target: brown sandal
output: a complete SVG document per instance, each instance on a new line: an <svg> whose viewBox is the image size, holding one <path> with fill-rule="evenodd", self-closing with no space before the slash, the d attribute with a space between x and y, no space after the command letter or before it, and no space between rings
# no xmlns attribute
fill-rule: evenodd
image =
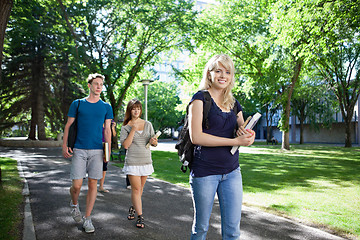
<svg viewBox="0 0 360 240"><path fill-rule="evenodd" d="M135 217L135 210L133 206L132 205L129 209L128 220L133 220Z"/></svg>
<svg viewBox="0 0 360 240"><path fill-rule="evenodd" d="M145 228L144 219L142 215L139 215L136 222L136 227L141 228Z"/></svg>

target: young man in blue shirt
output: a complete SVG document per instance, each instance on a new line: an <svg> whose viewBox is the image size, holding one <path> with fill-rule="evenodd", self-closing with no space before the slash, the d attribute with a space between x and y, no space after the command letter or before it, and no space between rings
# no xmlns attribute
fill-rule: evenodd
<svg viewBox="0 0 360 240"><path fill-rule="evenodd" d="M90 233L95 231L90 216L96 199L97 191L97 181L102 178L102 171L104 156L102 138L102 130L104 125L104 134L105 142L109 143L109 153L111 150L111 131L110 127L113 116L112 106L99 98L103 88L104 76L96 73L88 75L89 96L85 98L74 100L69 109L67 122L64 130L62 152L65 158L73 157L72 161L70 178L72 179L72 185L70 189L71 199L70 205L72 216L77 223L82 221L78 200L83 180L88 172L88 190L86 202L86 208L83 225L85 232ZM68 148L67 143L70 125L75 121L77 115L77 134L75 142L74 149Z"/></svg>

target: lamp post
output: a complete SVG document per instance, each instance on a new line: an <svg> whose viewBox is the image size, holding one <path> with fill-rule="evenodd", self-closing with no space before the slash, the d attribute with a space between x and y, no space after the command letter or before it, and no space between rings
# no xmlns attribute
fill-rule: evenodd
<svg viewBox="0 0 360 240"><path fill-rule="evenodd" d="M144 87L145 104L145 119L147 122L148 118L147 103L148 87L149 84L155 80L146 79L145 79L141 80L141 81Z"/></svg>

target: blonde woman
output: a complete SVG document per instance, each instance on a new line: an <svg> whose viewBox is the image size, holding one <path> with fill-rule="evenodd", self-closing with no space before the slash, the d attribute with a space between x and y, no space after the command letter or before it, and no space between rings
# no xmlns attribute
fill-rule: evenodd
<svg viewBox="0 0 360 240"><path fill-rule="evenodd" d="M199 90L207 90L211 97L211 107L208 116L208 128L204 129L202 125L203 120L204 94L202 91L197 92L191 99L189 109L189 130L192 143L195 144L194 157L190 171L190 182L194 208L194 216L191 239L206 239L215 194L218 195L221 213L222 239L240 239L240 226L242 199L242 178L239 163L239 155L238 150L233 156L230 152L232 146L249 146L254 142L255 136L253 130L247 130L242 127L244 121L241 107L238 101L234 99L231 91L234 85L234 65L230 57L224 54L220 54L215 56L209 60L204 69L202 81ZM234 112L234 105L237 105L237 112ZM234 129L236 132L236 138L234 135ZM236 126L242 126L236 129Z"/></svg>
<svg viewBox="0 0 360 240"><path fill-rule="evenodd" d="M127 149L126 154L124 167L123 169L124 173L128 175L131 186L131 197L132 205L129 210L128 220L131 220L135 218L135 212L138 215L136 225L139 228L144 228L145 226L142 209L142 201L141 199L144 187L148 176L154 172L151 156L151 150L145 146L149 143L153 146L158 146L157 138L154 138L154 130L151 123L140 118L142 113L142 106L140 101L136 99L133 99L128 103L123 124L120 135L120 141L123 147Z"/></svg>

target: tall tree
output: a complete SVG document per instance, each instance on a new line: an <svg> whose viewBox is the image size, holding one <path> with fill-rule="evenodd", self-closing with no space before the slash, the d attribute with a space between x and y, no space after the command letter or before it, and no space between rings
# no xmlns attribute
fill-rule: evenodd
<svg viewBox="0 0 360 240"><path fill-rule="evenodd" d="M40 140L46 140L46 127L50 122L51 129L55 132L60 130L59 126L63 125L64 112L60 110L65 98L62 84L68 83L70 71L66 71L69 64L68 57L69 51L69 45L66 40L63 29L58 21L59 18L56 11L52 11L54 8L52 1L37 1L17 0L13 9L13 13L10 18L5 47L4 68L4 78L1 84L1 106L1 129L9 127L15 124L20 124L25 121L30 121L30 126L29 139L36 139L36 134Z"/></svg>
<svg viewBox="0 0 360 240"><path fill-rule="evenodd" d="M46 21L42 21L42 17L43 7L37 2L22 1L23 7L16 3L9 23L10 29L7 33L9 37L10 45L7 50L6 69L6 78L2 83L3 90L2 99L9 104L9 107L3 111L4 115L1 117L10 117L31 108L30 130L29 139L35 139L36 129L38 132L38 138L42 140L46 139L45 133L44 114L45 70L44 72L47 36L41 32L41 30ZM16 109L19 111L14 111Z"/></svg>
<svg viewBox="0 0 360 240"><path fill-rule="evenodd" d="M283 51L286 61L283 62L287 70L287 74L284 76L287 84L282 86L282 96L283 94L282 105L283 110L280 128L283 132L282 141L282 149L290 149L289 140L289 122L291 110L291 103L292 95L297 84L301 77L301 71L308 62L308 56L310 53L308 47L310 40L310 36L309 32L315 27L311 20L311 16L303 12L303 5L302 1L295 1L279 0L272 6L273 18L271 24L271 32L274 37L276 37L275 44L285 50Z"/></svg>
<svg viewBox="0 0 360 240"><path fill-rule="evenodd" d="M299 77L303 61L300 48L302 39L297 39L300 43L293 42L286 45L279 41L277 34L287 35L285 31L281 33L282 29L276 29L277 25L286 18L285 13L276 11L278 1L231 0L223 2L204 12L203 17L199 19L201 27L198 35L198 41L204 48L209 49L214 52L222 51L228 53L233 56L237 64L238 73L249 80L256 86L263 85L262 97L257 100L264 101L259 106L268 106L272 101L281 102L283 110L283 118L280 126L283 132L283 139L282 144L284 149L289 149L289 121L291 96L296 83Z"/></svg>
<svg viewBox="0 0 360 240"><path fill-rule="evenodd" d="M106 90L103 97L110 102L113 108L115 119L118 117L119 109L122 104L131 85L137 80L150 77L145 68L150 68L156 61L161 53L176 48L191 48L191 31L194 27L196 13L192 9L192 1L186 0L174 1L160 0L140 0L134 1L120 0L104 0L98 1L90 0L85 4L74 2L57 1L62 8L64 19L68 19L69 32L71 30L78 47L79 59L88 72L98 71L106 76L104 84Z"/></svg>
<svg viewBox="0 0 360 240"><path fill-rule="evenodd" d="M359 98L360 92L360 37L359 33L360 25L360 20L358 16L360 9L360 1L339 0L337 1L318 1L318 5L308 10L318 19L318 23L312 34L314 39L319 39L319 41L315 42L311 46L316 53L315 58L317 68L333 90L338 100L341 113L345 123L345 147L352 147L351 135L352 133L351 124L354 114L354 108Z"/></svg>
<svg viewBox="0 0 360 240"><path fill-rule="evenodd" d="M359 73L359 31L360 21L358 17L358 12L360 9L359 1L341 0L330 1L322 0L313 1L311 0L290 2L286 0L279 0L274 6L274 10L276 18L272 25L272 30L277 36L277 42L283 47L289 50L291 55L306 64L311 64L316 66L323 76L333 88L336 95L339 101L340 108L345 122L345 147L351 147L351 120L353 116L354 107L359 95L360 84Z"/></svg>

